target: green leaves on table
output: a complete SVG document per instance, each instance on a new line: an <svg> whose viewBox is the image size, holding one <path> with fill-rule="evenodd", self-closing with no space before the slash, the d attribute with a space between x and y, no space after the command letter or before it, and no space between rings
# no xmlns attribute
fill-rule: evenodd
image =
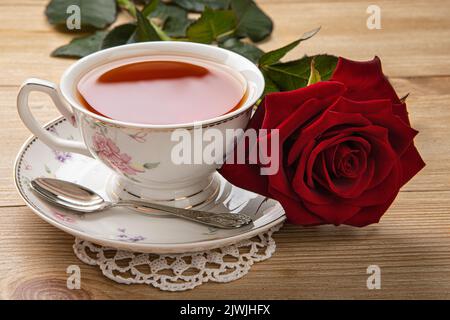
<svg viewBox="0 0 450 320"><path fill-rule="evenodd" d="M45 13L49 22L54 25L65 25L67 20L72 14L69 9L74 5L80 9L80 20L82 29L91 28L102 29L113 23L116 19L117 13L117 9L115 0L51 0L46 8Z"/></svg>
<svg viewBox="0 0 450 320"><path fill-rule="evenodd" d="M73 39L69 44L62 46L58 48L51 53L52 56L63 57L77 58L81 58L97 51L102 48L102 44L107 32L105 31L98 31L94 33L94 34Z"/></svg>
<svg viewBox="0 0 450 320"><path fill-rule="evenodd" d="M136 31L136 25L131 23L123 24L116 27L109 32L104 39L102 44L101 49L104 49L113 47L126 44L134 41L133 37Z"/></svg>
<svg viewBox="0 0 450 320"><path fill-rule="evenodd" d="M159 4L159 0L150 0L144 7L142 10L142 15L146 17L148 17L151 13L155 11Z"/></svg>
<svg viewBox="0 0 450 320"><path fill-rule="evenodd" d="M314 67L316 72L314 76L317 80L318 76L323 81L330 78L337 64L337 57L323 54L324 55L306 56L300 59L291 61L285 63L279 62L273 64L260 67L267 78L271 80L271 91L288 91L307 86L311 73L311 62L314 58Z"/></svg>
<svg viewBox="0 0 450 320"><path fill-rule="evenodd" d="M257 6L253 0L231 0L231 7L237 18L238 23L236 29L236 37L246 37L250 38L254 42L258 42L263 40L269 36L272 32L273 28L273 23L271 19Z"/></svg>
<svg viewBox="0 0 450 320"><path fill-rule="evenodd" d="M129 38L125 38L121 39L122 44L128 43L139 42L154 41L167 40L171 40L169 36L159 27L152 22L148 17L152 12L154 12L159 4L159 0L152 0L148 1L141 11L137 8L131 0L118 0L118 4L126 10L130 15L136 19L136 29L134 33ZM125 32L124 36L129 36ZM120 34L115 34L116 36L120 36Z"/></svg>
<svg viewBox="0 0 450 320"><path fill-rule="evenodd" d="M215 10L227 10L231 9L237 24L235 27L235 37L240 38L248 37L254 42L258 42L268 37L271 33L273 29L273 25L272 21L256 4L253 0L173 0L173 2L185 10L195 12L204 12L208 9Z"/></svg>
<svg viewBox="0 0 450 320"><path fill-rule="evenodd" d="M217 10L218 9L228 9L230 4L230 0L173 0L174 3L188 11L197 12L203 12L207 7L211 9Z"/></svg>
<svg viewBox="0 0 450 320"><path fill-rule="evenodd" d="M236 17L232 10L213 10L208 7L206 7L199 19L188 27L187 32L187 36L190 41L209 44L214 41L218 41L222 38L230 35L234 32L236 25Z"/></svg>
<svg viewBox="0 0 450 320"><path fill-rule="evenodd" d="M328 80L331 76L337 64L337 57L330 55L323 54L309 57L305 55L303 58L286 62L279 62L289 52L299 45L301 42L307 40L316 34L321 28L317 28L303 34L299 39L287 45L275 50L266 53L261 56L258 63L260 69L264 74L266 82L265 92L287 91L294 90L324 80Z"/></svg>
<svg viewBox="0 0 450 320"><path fill-rule="evenodd" d="M155 19L159 21L162 28L165 33L171 37L185 37L187 28L192 22L188 17L188 11L182 8L175 5L164 3L160 1L159 2L155 9L147 17Z"/></svg>
<svg viewBox="0 0 450 320"><path fill-rule="evenodd" d="M156 29L151 23L148 18L143 15L138 9L136 12L137 24L137 26L135 36L135 38L137 42L153 41L158 41L162 40L160 34Z"/></svg>
<svg viewBox="0 0 450 320"><path fill-rule="evenodd" d="M264 53L263 51L254 45L250 43L246 43L241 41L241 40L234 38L230 38L219 44L220 47L227 49L242 55L243 56L244 56L256 64Z"/></svg>
<svg viewBox="0 0 450 320"><path fill-rule="evenodd" d="M280 90L276 84L275 84L264 70L261 70L262 73L264 77L265 82L265 86L263 94L264 95L268 93L277 92L281 91Z"/></svg>
<svg viewBox="0 0 450 320"><path fill-rule="evenodd" d="M117 9L127 12L132 21L112 28L108 32L99 48L103 49L134 42L164 40L181 40L212 44L216 44L222 47L244 55L254 62L258 61L263 52L253 44L266 38L272 33L273 25L271 20L256 4L253 0L174 0L168 1L156 0L51 0L45 12L50 23L64 25L70 16L66 9L71 5L78 5L81 9L81 23L84 31L89 31L89 28L104 29L116 20ZM77 46L70 45L64 46L64 55L60 55L61 50L54 50L54 56L79 57L78 46L87 40L76 40ZM190 13L195 13L198 19L192 19ZM71 49L76 50L71 54Z"/></svg>
<svg viewBox="0 0 450 320"><path fill-rule="evenodd" d="M259 62L260 67L261 66L270 65L275 63L282 59L286 54L300 44L301 42L306 40L312 37L320 31L320 27L315 29L314 29L303 34L300 38L293 42L285 46L275 50L268 52L262 56Z"/></svg>

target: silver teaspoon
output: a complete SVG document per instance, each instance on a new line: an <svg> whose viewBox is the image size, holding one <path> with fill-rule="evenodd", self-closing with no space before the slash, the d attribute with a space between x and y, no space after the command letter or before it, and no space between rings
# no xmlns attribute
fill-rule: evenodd
<svg viewBox="0 0 450 320"><path fill-rule="evenodd" d="M62 180L50 178L35 178L30 184L32 189L37 195L54 204L82 213L88 213L97 212L117 206L140 208L147 208L159 210L172 214L178 217L207 225L227 229L239 228L246 225L252 223L251 218L245 214L229 213L215 213L196 210L179 208L153 203L135 200L120 200L116 202L109 202L93 191L80 185L70 182Z"/></svg>

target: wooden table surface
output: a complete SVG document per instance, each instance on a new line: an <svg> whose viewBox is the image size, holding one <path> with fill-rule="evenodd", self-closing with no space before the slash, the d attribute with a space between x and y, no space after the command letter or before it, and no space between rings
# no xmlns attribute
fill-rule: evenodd
<svg viewBox="0 0 450 320"><path fill-rule="evenodd" d="M389 75L399 95L410 93L408 104L413 127L421 131L415 142L427 164L426 168L402 189L397 199L380 223L362 229L327 226L304 228L288 225L275 235L278 250L270 260L254 265L250 273L238 281L226 284L207 283L191 291L176 293L163 292L145 285L121 285L105 278L97 268L82 264L72 253L73 237L42 221L26 207L13 186L12 169L15 157L21 145L30 134L21 122L16 112L16 96L20 83L28 77L38 77L57 82L61 74L74 61L49 57L50 52L70 39L71 35L56 32L46 21L43 14L47 0L0 0L0 239L0 299L88 298L187 299L218 298L226 299L363 298L450 298L450 37L450 0L380 0L375 3L381 7L382 30L368 30L366 26L367 8L374 1L346 0L260 0L260 6L276 21L273 37L262 45L263 49L276 48L293 40L306 31L322 25L321 32L288 55L292 58L306 54L326 52L354 59L370 59L375 55L381 56L385 73ZM58 114L46 96L36 95L33 100L34 111L42 122L55 118ZM81 290L66 289L66 267L77 263L81 269ZM366 268L373 264L381 267L381 290L368 290Z"/></svg>

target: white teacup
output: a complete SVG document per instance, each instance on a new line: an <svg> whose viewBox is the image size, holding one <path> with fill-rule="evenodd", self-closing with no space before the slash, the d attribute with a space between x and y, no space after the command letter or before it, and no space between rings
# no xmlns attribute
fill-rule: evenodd
<svg viewBox="0 0 450 320"><path fill-rule="evenodd" d="M92 54L78 61L68 68L61 78L59 87L47 81L36 79L28 79L21 87L17 100L17 106L20 117L29 130L50 147L58 150L77 153L96 158L115 172L110 181L105 181L106 188L111 194L119 197L134 196L151 201L166 201L178 206L193 206L203 203L212 197L217 190L214 173L219 165L215 163L187 164L175 164L172 158L173 147L179 143L173 140L172 133L178 129L187 129L192 136L200 126L205 134L207 130L217 129L226 137L225 129L244 129L250 118L252 107L262 94L264 87L264 78L260 71L251 61L233 52L212 46L186 42L163 41L132 44L116 47ZM246 89L245 100L237 110L218 117L198 122L173 125L150 125L130 123L110 119L88 111L79 100L76 87L79 81L87 72L104 64L120 60L140 56L176 56L186 58L200 59L206 63L218 63L230 68L240 75ZM28 104L28 96L31 91L45 92L51 97L58 110L80 130L84 143L60 138L45 130L33 117ZM232 141L223 141L224 155L231 147Z"/></svg>

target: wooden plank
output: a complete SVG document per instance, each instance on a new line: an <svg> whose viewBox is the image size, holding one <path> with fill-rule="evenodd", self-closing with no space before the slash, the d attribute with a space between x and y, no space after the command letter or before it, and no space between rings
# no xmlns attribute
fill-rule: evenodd
<svg viewBox="0 0 450 320"><path fill-rule="evenodd" d="M8 259L0 261L0 298L93 298L97 299L114 298L174 299L179 298L234 299L363 298L450 298L450 260L448 231L450 227L450 191L427 193L403 193L380 224L361 229L356 228L325 226L313 228L303 228L287 225L276 235L277 251L271 259L254 265L250 273L238 281L228 284L207 283L190 292L172 293L162 292L154 288L143 285L124 286L104 278L96 267L87 266L76 259L72 252L73 238L42 221L26 208L0 208L0 252L10 252ZM380 266L382 271L382 290L370 290L366 289L367 267L373 264ZM81 268L81 290L67 290L66 285L66 268L73 263Z"/></svg>

